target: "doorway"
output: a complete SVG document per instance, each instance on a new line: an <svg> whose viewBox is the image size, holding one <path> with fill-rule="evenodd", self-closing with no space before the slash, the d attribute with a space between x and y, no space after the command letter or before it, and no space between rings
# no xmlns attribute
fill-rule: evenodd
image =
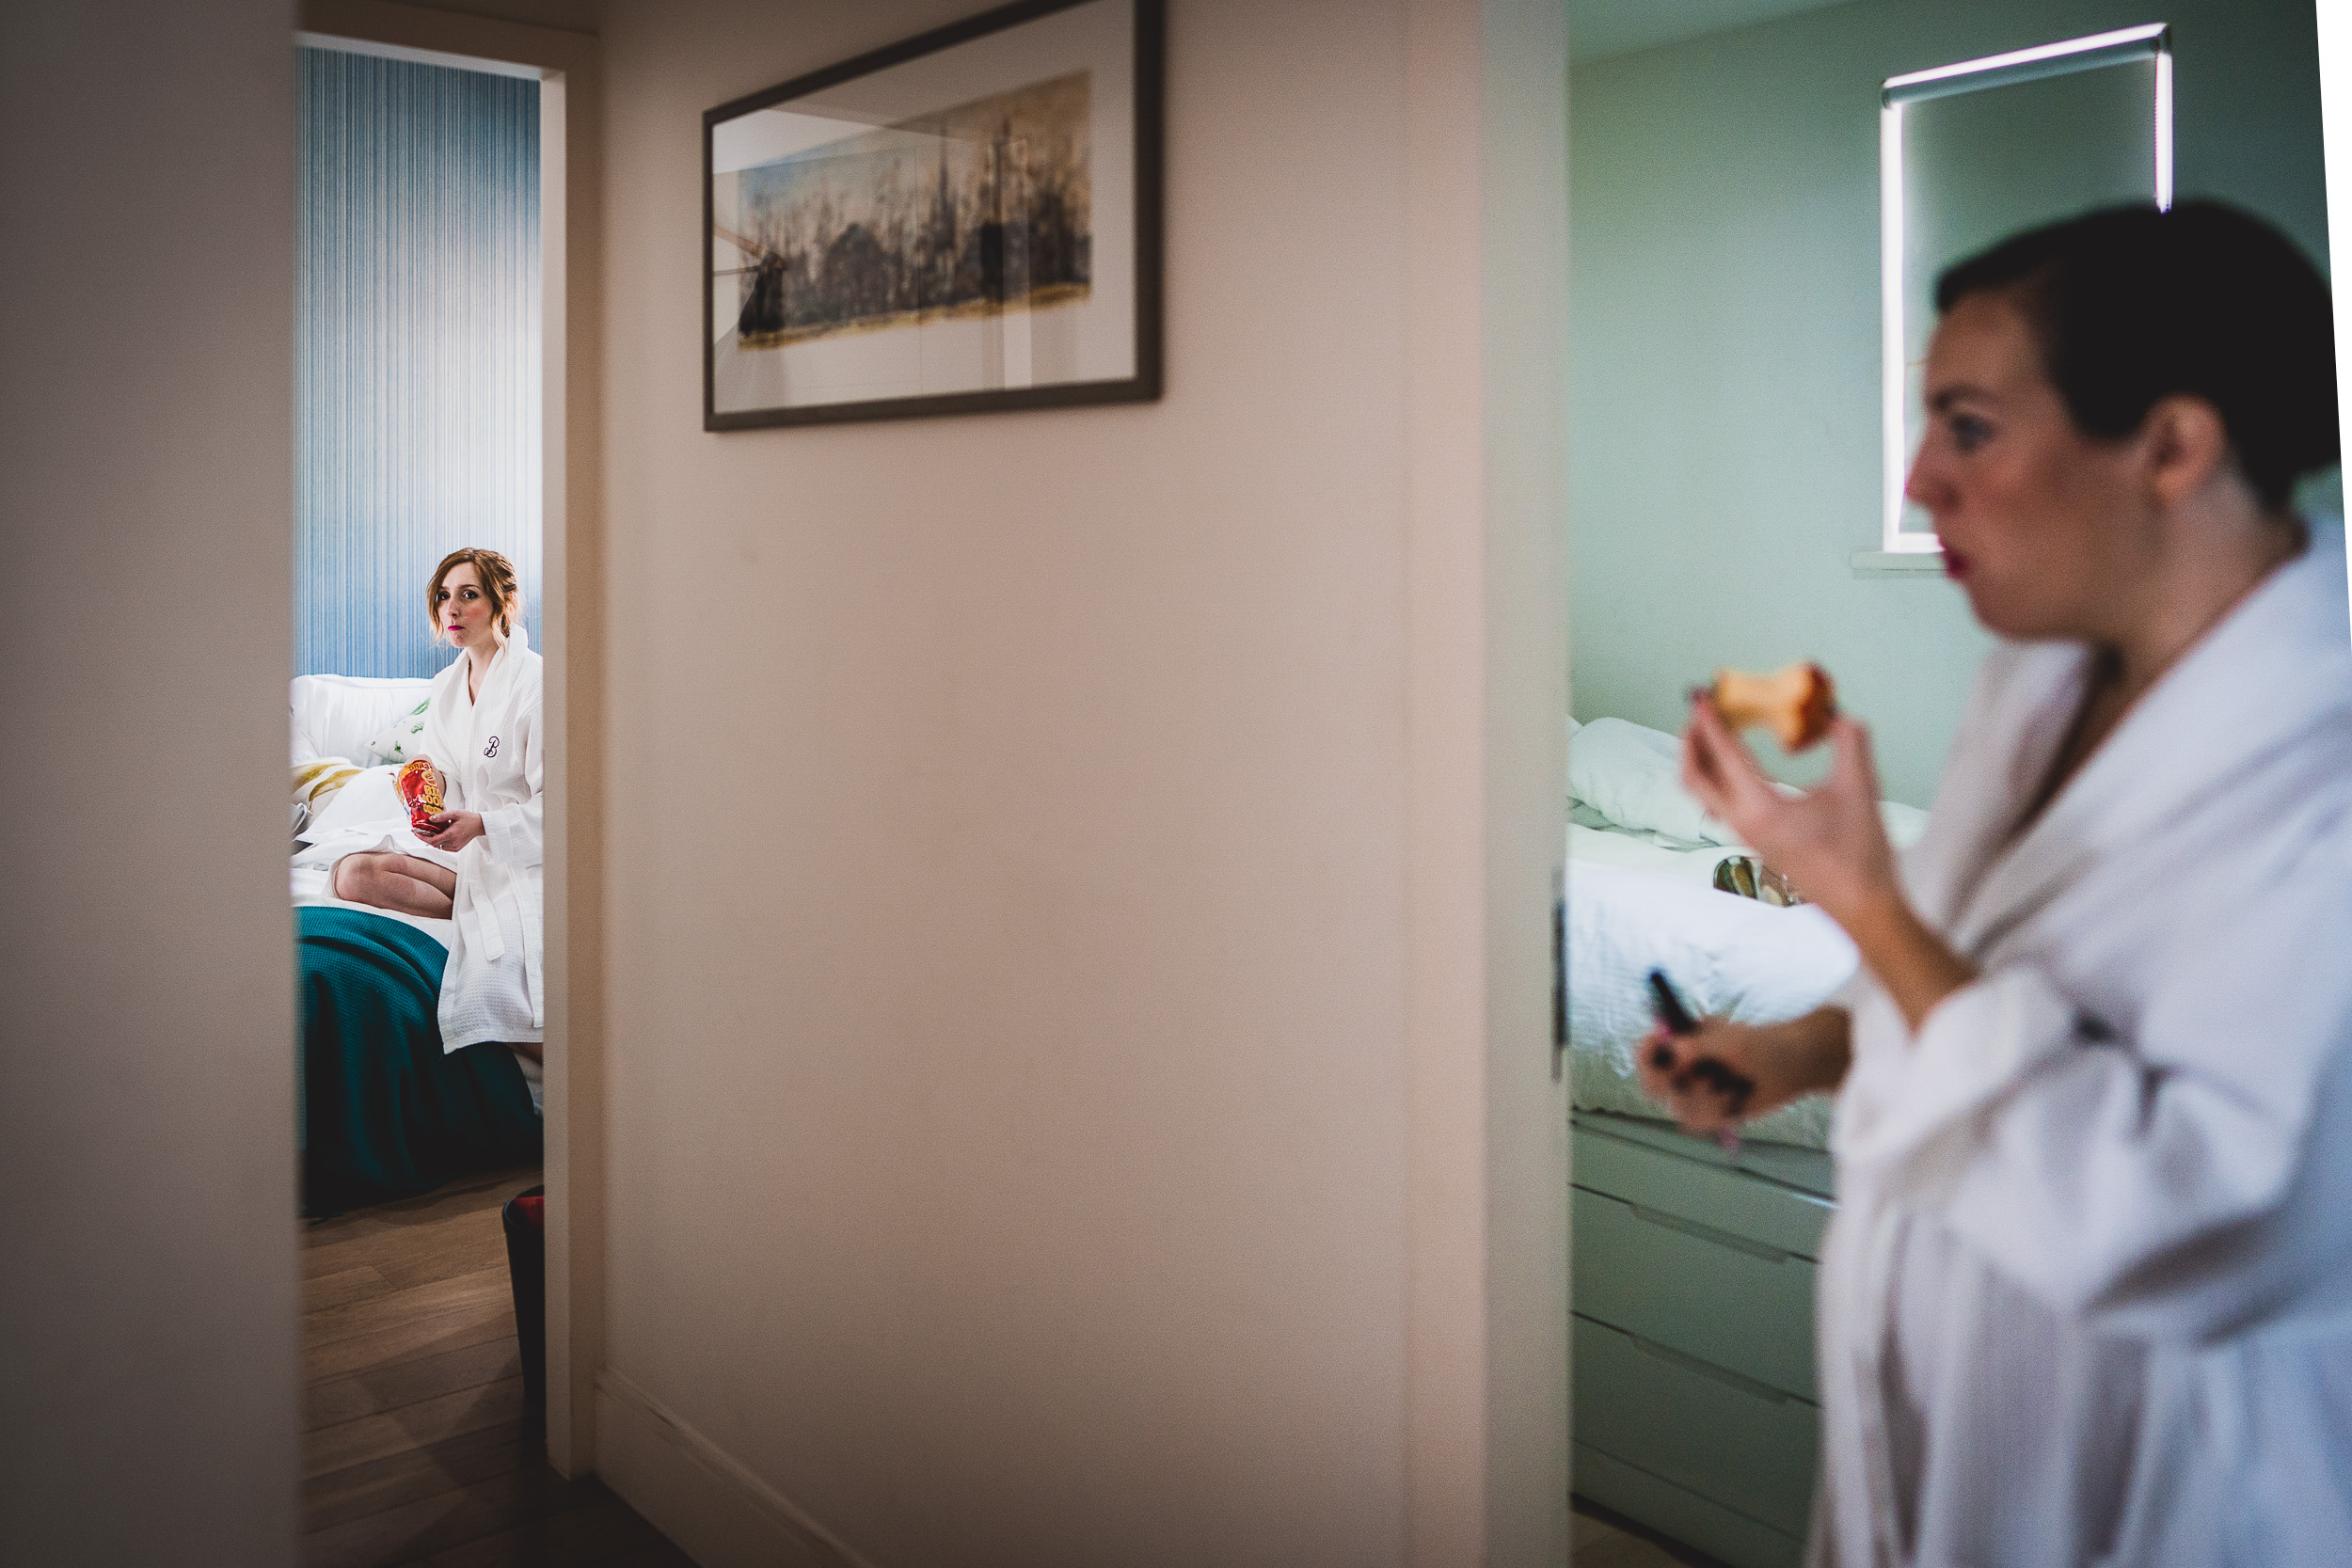
<svg viewBox="0 0 2352 1568"><path fill-rule="evenodd" d="M594 566L588 514L594 486L594 38L421 10L312 4L296 37L304 179L297 288L297 673L342 676L343 707L380 705L394 683L422 681L450 659L419 618L425 578L449 547L484 546L514 562L526 607L516 628L545 661L537 747L545 763L540 1065L512 1060L544 1118L544 1164L485 1153L429 1191L344 1211L305 1235L306 1555L312 1560L397 1560L515 1536L536 1548L623 1507L588 1481L585 1378L593 1374L594 1278L601 1220L590 1167L574 1157L572 1128L595 1124L594 1010L570 996L570 957L595 931L594 841L594 785L572 713L594 711L593 687L569 675L594 667ZM501 1213L507 1196L544 1184L545 1317L546 1418L525 1408ZM390 761L344 712L343 758L362 772ZM340 902L326 877L313 903Z"/></svg>

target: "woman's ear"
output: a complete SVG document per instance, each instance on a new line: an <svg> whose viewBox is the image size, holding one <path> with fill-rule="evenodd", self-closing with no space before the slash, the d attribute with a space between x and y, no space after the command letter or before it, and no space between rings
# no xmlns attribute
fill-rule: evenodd
<svg viewBox="0 0 2352 1568"><path fill-rule="evenodd" d="M2169 509L2189 499L2220 473L2234 470L2234 457L2225 422L2216 405L2201 397L2178 393L2159 400L2150 410L2141 426L2141 442L2146 463L2146 480L2156 500Z"/></svg>

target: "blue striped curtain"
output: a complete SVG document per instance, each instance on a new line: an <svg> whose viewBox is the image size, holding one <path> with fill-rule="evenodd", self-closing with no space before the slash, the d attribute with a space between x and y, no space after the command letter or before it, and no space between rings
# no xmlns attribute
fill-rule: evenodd
<svg viewBox="0 0 2352 1568"><path fill-rule="evenodd" d="M538 83L338 51L300 50L300 197L296 324L296 673L427 676L447 664L449 650L431 641L423 600L425 579L440 558L462 545L495 547L516 562L529 601L528 629L538 642L541 481Z"/></svg>

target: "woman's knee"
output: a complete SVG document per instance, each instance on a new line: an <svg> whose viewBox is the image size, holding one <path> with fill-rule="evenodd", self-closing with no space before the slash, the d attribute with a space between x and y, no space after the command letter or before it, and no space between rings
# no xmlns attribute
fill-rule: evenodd
<svg viewBox="0 0 2352 1568"><path fill-rule="evenodd" d="M333 870L333 892L337 897L353 902L374 902L380 892L377 857L371 854L352 854L336 861Z"/></svg>

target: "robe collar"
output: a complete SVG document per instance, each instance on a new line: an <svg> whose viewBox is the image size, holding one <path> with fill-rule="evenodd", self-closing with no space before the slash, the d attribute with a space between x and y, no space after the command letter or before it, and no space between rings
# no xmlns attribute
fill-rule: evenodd
<svg viewBox="0 0 2352 1568"><path fill-rule="evenodd" d="M2080 647L2032 661L2020 673L2041 700L2026 703L2023 724L2008 737L2016 768L2005 788L1984 787L1953 870L1983 866L1973 889L1950 886L1950 934L1961 950L1979 957L2103 860L2126 853L2169 821L2204 802L2242 772L2323 722L2352 721L2352 625L2347 622L2345 550L2341 523L2313 523L2304 553L2278 568L2153 684L2024 834L2004 848L1997 842L2047 768L2078 700L2089 655Z"/></svg>
<svg viewBox="0 0 2352 1568"><path fill-rule="evenodd" d="M488 669L485 672L479 696L468 697L468 683L464 654L453 667L457 673L454 694L460 698L467 723L469 727L474 718L497 702L513 683L531 648L526 630L518 625L502 641Z"/></svg>

